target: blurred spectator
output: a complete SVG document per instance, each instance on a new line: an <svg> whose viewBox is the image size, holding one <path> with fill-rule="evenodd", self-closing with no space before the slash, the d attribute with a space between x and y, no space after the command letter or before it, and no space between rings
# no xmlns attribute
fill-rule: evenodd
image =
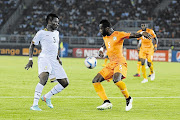
<svg viewBox="0 0 180 120"><path fill-rule="evenodd" d="M11 34L17 34L28 35L36 32L44 27L45 20L45 16L50 13L55 13L59 16L60 20L60 25L59 30L61 36L90 36L95 37L100 35L98 29L98 24L101 19L109 19L113 26L120 20L154 20L154 29L158 36L159 37L179 37L180 33L179 26L180 26L179 19L180 13L179 6L180 1L176 0L173 0L171 4L163 11L159 11L158 16L154 16L153 11L156 7L163 0L104 0L83 0L85 1L79 0L50 0L52 1L44 0L40 0L30 8L24 10L23 16L17 25L17 28ZM0 13L0 24L2 23L1 16L2 16ZM12 0L2 0L5 1L14 1Z"/></svg>

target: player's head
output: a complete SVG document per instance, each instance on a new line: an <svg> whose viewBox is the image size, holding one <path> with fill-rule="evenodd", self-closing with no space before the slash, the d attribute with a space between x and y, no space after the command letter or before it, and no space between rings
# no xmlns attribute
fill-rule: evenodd
<svg viewBox="0 0 180 120"><path fill-rule="evenodd" d="M51 27L52 30L56 30L58 28L59 24L59 19L57 15L55 14L51 14L53 13L49 14L48 13L46 20L47 25L50 27Z"/></svg>
<svg viewBox="0 0 180 120"><path fill-rule="evenodd" d="M141 26L141 28L143 31L147 29L146 28L149 26L145 23L142 23Z"/></svg>
<svg viewBox="0 0 180 120"><path fill-rule="evenodd" d="M107 36L105 35L109 36L110 35L111 25L109 21L107 20L101 20L99 26L99 32L102 34L100 35Z"/></svg>

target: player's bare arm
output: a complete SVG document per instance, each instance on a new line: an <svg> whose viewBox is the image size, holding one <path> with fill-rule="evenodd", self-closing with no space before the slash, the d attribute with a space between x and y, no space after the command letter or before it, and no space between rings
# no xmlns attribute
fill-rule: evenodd
<svg viewBox="0 0 180 120"><path fill-rule="evenodd" d="M102 59L104 56L104 52L103 52L106 47L105 48L105 44L104 42L99 50L99 55Z"/></svg>
<svg viewBox="0 0 180 120"><path fill-rule="evenodd" d="M25 69L27 69L27 70L31 67L32 69L33 64L33 60L32 60L34 48L35 45L33 43L33 41L32 41L29 48L29 61L27 65L26 64Z"/></svg>
<svg viewBox="0 0 180 120"><path fill-rule="evenodd" d="M143 34L139 33L131 33L129 37L130 38L138 38L142 36L144 36L146 38L151 39L152 37L152 35L146 32L141 33Z"/></svg>
<svg viewBox="0 0 180 120"><path fill-rule="evenodd" d="M60 54L60 48L59 46L58 52L57 59L62 66L62 61L61 61L59 56ZM60 41L59 44L60 46Z"/></svg>
<svg viewBox="0 0 180 120"><path fill-rule="evenodd" d="M153 41L155 42L153 42L154 46L154 52L157 50L158 40L156 36Z"/></svg>
<svg viewBox="0 0 180 120"><path fill-rule="evenodd" d="M141 45L141 40L142 39L138 40L137 49L139 52Z"/></svg>

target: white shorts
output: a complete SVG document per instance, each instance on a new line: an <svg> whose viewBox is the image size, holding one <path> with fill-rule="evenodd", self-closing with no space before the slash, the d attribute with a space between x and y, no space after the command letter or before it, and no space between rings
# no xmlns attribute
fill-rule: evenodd
<svg viewBox="0 0 180 120"><path fill-rule="evenodd" d="M39 57L38 60L38 72L39 76L42 72L48 72L49 74L49 79L60 79L67 78L67 76L63 68L60 64L58 60L57 59L53 59L41 57Z"/></svg>

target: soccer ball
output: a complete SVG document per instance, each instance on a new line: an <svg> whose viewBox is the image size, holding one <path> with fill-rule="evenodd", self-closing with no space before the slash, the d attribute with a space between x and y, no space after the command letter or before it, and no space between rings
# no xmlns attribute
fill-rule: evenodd
<svg viewBox="0 0 180 120"><path fill-rule="evenodd" d="M90 69L94 69L92 68L96 67L97 63L97 59L94 57L87 57L84 62L86 67Z"/></svg>

